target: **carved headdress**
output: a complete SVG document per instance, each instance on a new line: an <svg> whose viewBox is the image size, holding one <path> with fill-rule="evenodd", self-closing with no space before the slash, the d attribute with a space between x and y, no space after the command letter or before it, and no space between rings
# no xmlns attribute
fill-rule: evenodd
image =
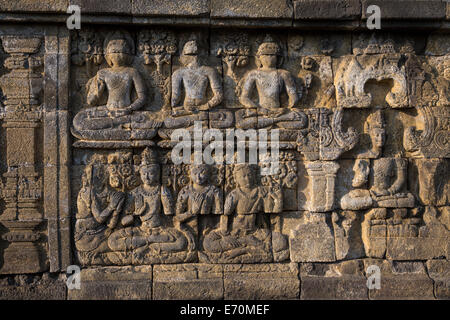
<svg viewBox="0 0 450 320"><path fill-rule="evenodd" d="M189 40L191 41L187 41L184 46L182 51L182 55L197 55L198 53L198 48L197 41L195 40Z"/></svg>
<svg viewBox="0 0 450 320"><path fill-rule="evenodd" d="M372 113L368 116L364 126L365 131L367 134L371 130L375 128L384 129L385 125L384 116L381 109L378 109Z"/></svg>
<svg viewBox="0 0 450 320"><path fill-rule="evenodd" d="M263 41L259 46L257 52L257 56L262 55L275 55L279 56L281 55L281 51L280 47L277 42L270 37L271 36L266 36L266 37Z"/></svg>
<svg viewBox="0 0 450 320"><path fill-rule="evenodd" d="M159 165L159 158L157 153L156 150L150 148L146 148L142 153L141 158L141 166L155 165Z"/></svg>

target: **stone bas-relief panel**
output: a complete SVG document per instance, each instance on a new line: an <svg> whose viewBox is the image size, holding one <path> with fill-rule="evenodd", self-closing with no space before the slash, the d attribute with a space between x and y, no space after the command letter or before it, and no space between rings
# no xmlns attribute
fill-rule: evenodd
<svg viewBox="0 0 450 320"><path fill-rule="evenodd" d="M182 288L198 288L211 298L237 297L237 283L245 282L248 297L300 298L321 295L311 291L315 283L331 283L342 293L342 281L352 278L358 286L352 297L370 297L371 293L361 287L363 259L380 259L380 264L430 260L436 266L449 258L449 102L448 53L426 55L426 35L404 38L397 34L306 33L224 29L210 34L207 29L181 29L165 27L86 28L68 33L59 28L0 30L2 67L0 71L1 171L2 175L0 213L0 274L63 272L68 264L78 264L89 277L90 286L120 286L118 296L126 296L127 280L136 269L140 275L129 283L144 280L145 298L187 298ZM189 140L187 146L208 149L207 128L224 137L235 128L250 133L244 144L247 157L254 145L259 156L266 147L254 140L267 136L269 155L259 157L257 163L229 163L217 158L215 163L174 163L172 156L179 140L172 140L173 133L191 138L198 134L200 128L201 144ZM287 293L259 284L260 279L267 279L280 274ZM278 169L267 174L273 163L271 144L279 140ZM299 278L306 278L306 290L299 294ZM236 143L230 158L237 160ZM90 296L84 290L77 298ZM161 289L165 284L172 288L166 292ZM446 278L436 271L436 279ZM183 277L173 280L174 273Z"/></svg>

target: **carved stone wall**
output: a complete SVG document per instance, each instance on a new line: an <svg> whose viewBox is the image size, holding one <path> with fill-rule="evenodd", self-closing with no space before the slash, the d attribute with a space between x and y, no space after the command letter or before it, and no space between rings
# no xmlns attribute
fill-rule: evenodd
<svg viewBox="0 0 450 320"><path fill-rule="evenodd" d="M450 40L444 2L431 0L422 12L394 7L385 12L402 10L398 15L386 16L386 28L373 33L358 25L365 20L366 1L344 1L348 6L335 6L326 1L271 1L273 8L248 9L259 1L176 1L172 4L135 0L106 6L90 7L87 1L41 1L43 7L31 1L18 1L19 5L0 3L5 18L0 25L0 165L1 177L0 226L0 298L114 299L121 298L158 299L393 299L398 298L449 299L450 293ZM193 137L196 126L225 134L232 129L253 130L257 135L279 133L278 171L265 175L270 160L259 159L258 163L175 164L171 156L177 147L171 136L178 129ZM63 19L67 3L80 4L86 15L80 30L68 30ZM66 270L71 264L81 267L82 290L66 289ZM381 290L367 289L368 266L382 269ZM334 31L326 30L325 19L337 25ZM261 149L251 137L246 146L248 152L252 144ZM433 30L441 22L441 33Z"/></svg>

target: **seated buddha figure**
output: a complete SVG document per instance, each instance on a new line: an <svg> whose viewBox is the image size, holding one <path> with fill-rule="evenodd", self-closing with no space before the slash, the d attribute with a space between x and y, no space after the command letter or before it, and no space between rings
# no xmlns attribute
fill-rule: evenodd
<svg viewBox="0 0 450 320"><path fill-rule="evenodd" d="M407 168L408 163L407 159L392 157L387 158L374 159L373 170L373 185L370 192L375 203L380 207L395 208L414 207L415 200L413 195L406 190Z"/></svg>
<svg viewBox="0 0 450 320"><path fill-rule="evenodd" d="M147 97L145 83L137 70L132 67L134 42L129 35L117 32L109 35L105 40L105 59L110 67L99 70L96 76L87 82L87 103L89 107L78 112L75 116L73 122L73 134L81 139L90 140L126 140L134 137L132 129L151 129L160 126L160 122L150 119L146 112L138 112L145 104ZM154 136L155 132L150 130L147 135ZM106 104L103 104L106 99Z"/></svg>
<svg viewBox="0 0 450 320"><path fill-rule="evenodd" d="M277 64L280 54L280 47L276 42L266 41L259 46L256 57L258 69L248 72L240 82L241 92L239 100L242 105L248 109L240 110L236 113L236 122L238 126L244 129L251 127L256 122L258 128L265 128L276 127L288 129L292 129L303 128L306 124L307 119L305 114L299 110L293 109L299 100L299 96L294 79L289 71L277 68ZM287 92L288 100L287 105L283 106L280 99L283 92ZM255 86L259 100L257 103L250 99Z"/></svg>
<svg viewBox="0 0 450 320"><path fill-rule="evenodd" d="M172 116L165 120L165 127L170 128L188 127L193 125L195 121L208 120L208 111L221 103L223 99L223 92L221 79L217 71L212 67L200 65L197 42L194 40L189 40L184 46L180 57L180 61L184 66L173 73L172 78L172 94L171 98ZM212 97L208 99L207 91L208 87L211 89Z"/></svg>
<svg viewBox="0 0 450 320"><path fill-rule="evenodd" d="M257 182L257 166L248 164L236 164L233 172L236 183L236 188L229 193L225 201L224 213L221 217L220 222L220 226L216 229L211 231L204 236L203 247L206 254L211 256L210 260L217 259L217 262L244 263L259 262L270 260L272 256L270 250L270 239L271 232L264 220L263 213L277 213L281 212L283 207L281 190L269 190L267 187L259 186Z"/></svg>
<svg viewBox="0 0 450 320"><path fill-rule="evenodd" d="M137 264L161 262L165 261L164 258L168 259L173 258L173 254L187 250L189 243L193 243L192 235L185 231L174 228L171 223L166 217L170 217L174 215L175 204L170 191L166 186L161 185L160 180L160 169L155 152L147 148L143 153L139 171L142 184L130 192L121 222L126 228L119 229L112 234L108 240L109 247L114 251L119 253L118 257L126 257L121 259L123 262L130 258L129 253L133 253L132 258L133 264Z"/></svg>

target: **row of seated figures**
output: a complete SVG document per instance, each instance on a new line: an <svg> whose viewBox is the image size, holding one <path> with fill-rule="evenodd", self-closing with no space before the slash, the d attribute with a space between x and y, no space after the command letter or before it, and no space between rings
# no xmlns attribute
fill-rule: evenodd
<svg viewBox="0 0 450 320"><path fill-rule="evenodd" d="M218 115L208 114L223 101L223 91L221 78L216 69L201 64L198 55L199 51L196 40L186 42L181 53L180 60L183 66L172 73L171 89L171 115L161 120L154 112L143 110L148 100L148 93L143 79L138 70L132 66L134 42L127 33L113 33L106 38L104 46L105 58L110 67L99 70L94 78L90 79L87 84L87 101L88 107L78 112L73 119L72 133L79 139L75 146L95 146L88 141L134 141L134 146L140 147L153 145L151 140L159 132L163 139L169 139L173 130L179 128L192 128L195 121L202 121L206 124L209 117L213 120L217 117L217 121L212 122L212 127L223 128L233 127L234 121L237 128L248 129L268 128L299 129L306 127L307 116L295 107L299 100L301 88L296 88L294 77L287 71L277 68L280 51L279 44L267 40L260 45L257 52L258 69L248 72L241 81L241 94L239 98L243 108L235 113L228 111L220 111ZM280 98L284 91L288 97L287 107L281 104ZM258 103L250 98L256 89Z"/></svg>
<svg viewBox="0 0 450 320"><path fill-rule="evenodd" d="M130 165L112 154L106 161L94 157L84 171L82 178L82 186L78 196L75 232L75 244L79 261L83 265L116 265L189 262L197 260L197 250L201 248L200 262L223 263L270 262L274 259L285 260L289 254L286 239L279 232L271 231L269 226L268 215L280 213L283 207L283 197L280 189L261 186L257 179L257 166L248 164L236 164L233 171L235 187L224 199L222 190L210 182L210 166L204 164L192 165L190 169L190 183L180 190L176 200L172 197L171 191L161 183L161 169L155 152L147 148L143 153L141 163L139 167L140 185L128 185L128 192L124 191L124 181L118 173L131 171ZM218 217L219 221L203 228L203 232L197 242L198 222L199 217Z"/></svg>

